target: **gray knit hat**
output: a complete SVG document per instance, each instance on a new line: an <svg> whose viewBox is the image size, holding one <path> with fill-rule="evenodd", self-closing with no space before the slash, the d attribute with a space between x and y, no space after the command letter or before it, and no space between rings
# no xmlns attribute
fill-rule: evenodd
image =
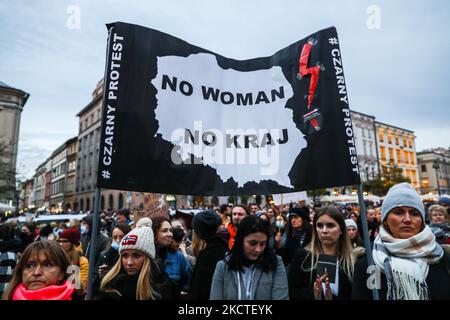
<svg viewBox="0 0 450 320"><path fill-rule="evenodd" d="M393 209L397 207L405 206L410 207L417 209L420 213L424 222L425 222L425 211L423 203L419 195L412 185L408 183L405 182L395 185L390 188L386 196L382 205L382 213L381 218L382 222L384 222L389 212Z"/></svg>

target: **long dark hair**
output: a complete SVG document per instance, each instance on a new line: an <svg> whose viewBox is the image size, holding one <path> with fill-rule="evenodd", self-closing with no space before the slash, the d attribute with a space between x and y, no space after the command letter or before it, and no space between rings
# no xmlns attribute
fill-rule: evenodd
<svg viewBox="0 0 450 320"><path fill-rule="evenodd" d="M302 220L302 225L300 229L302 231L308 234L310 239L312 232L312 227L310 223L309 216L309 209L306 207L302 207L300 208L296 207L292 209L291 210L289 214L288 221L288 222L286 226L286 230L287 238L293 238L294 236L294 230L291 225L292 220L295 215L300 217ZM290 213L295 213L294 215Z"/></svg>
<svg viewBox="0 0 450 320"><path fill-rule="evenodd" d="M244 262L246 260L243 247L244 245L244 238L251 234L259 232L263 233L268 236L266 246L262 255L256 263L256 267L261 268L263 272L275 271L277 267L277 258L274 252L270 248L268 241L270 236L270 222L259 219L255 216L251 215L244 218L240 223L238 227L234 245L230 252L227 264L231 270L242 271Z"/></svg>

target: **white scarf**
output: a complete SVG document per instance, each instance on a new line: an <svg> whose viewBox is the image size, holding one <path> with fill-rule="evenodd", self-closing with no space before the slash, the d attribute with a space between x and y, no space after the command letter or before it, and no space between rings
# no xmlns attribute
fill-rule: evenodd
<svg viewBox="0 0 450 320"><path fill-rule="evenodd" d="M386 275L388 287L387 300L429 300L428 288L426 282L430 264L438 263L444 254L443 250L436 241L435 237L430 228L426 225L424 229L416 235L407 239L399 239L395 238L382 227L380 227L380 232L374 242L373 253L373 258L375 263L382 271Z"/></svg>

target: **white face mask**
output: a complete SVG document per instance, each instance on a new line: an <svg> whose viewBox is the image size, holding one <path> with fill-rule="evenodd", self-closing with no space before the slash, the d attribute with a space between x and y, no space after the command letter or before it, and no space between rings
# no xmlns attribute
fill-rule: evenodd
<svg viewBox="0 0 450 320"><path fill-rule="evenodd" d="M276 224L276 228L283 229L285 228L285 223L282 221L276 221L275 226Z"/></svg>
<svg viewBox="0 0 450 320"><path fill-rule="evenodd" d="M88 230L87 226L83 225L80 227L80 230L81 234L85 234L89 231Z"/></svg>

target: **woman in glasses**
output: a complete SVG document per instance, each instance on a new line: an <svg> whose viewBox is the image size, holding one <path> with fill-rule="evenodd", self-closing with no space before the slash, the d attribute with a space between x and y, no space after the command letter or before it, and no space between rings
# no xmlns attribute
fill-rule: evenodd
<svg viewBox="0 0 450 320"><path fill-rule="evenodd" d="M13 277L3 295L3 300L82 300L83 295L79 295L77 290L68 279L69 276L67 272L71 263L67 255L58 243L46 240L31 243L25 250L14 271Z"/></svg>
<svg viewBox="0 0 450 320"><path fill-rule="evenodd" d="M81 234L78 228L73 228L73 227L64 230L60 235L59 239L57 240L61 246L68 255L70 259L71 265L79 267L79 273L77 281L81 284L81 288L86 291L88 283L88 275L89 263L87 258L83 256L77 249L80 243ZM75 272L77 270L74 268Z"/></svg>

